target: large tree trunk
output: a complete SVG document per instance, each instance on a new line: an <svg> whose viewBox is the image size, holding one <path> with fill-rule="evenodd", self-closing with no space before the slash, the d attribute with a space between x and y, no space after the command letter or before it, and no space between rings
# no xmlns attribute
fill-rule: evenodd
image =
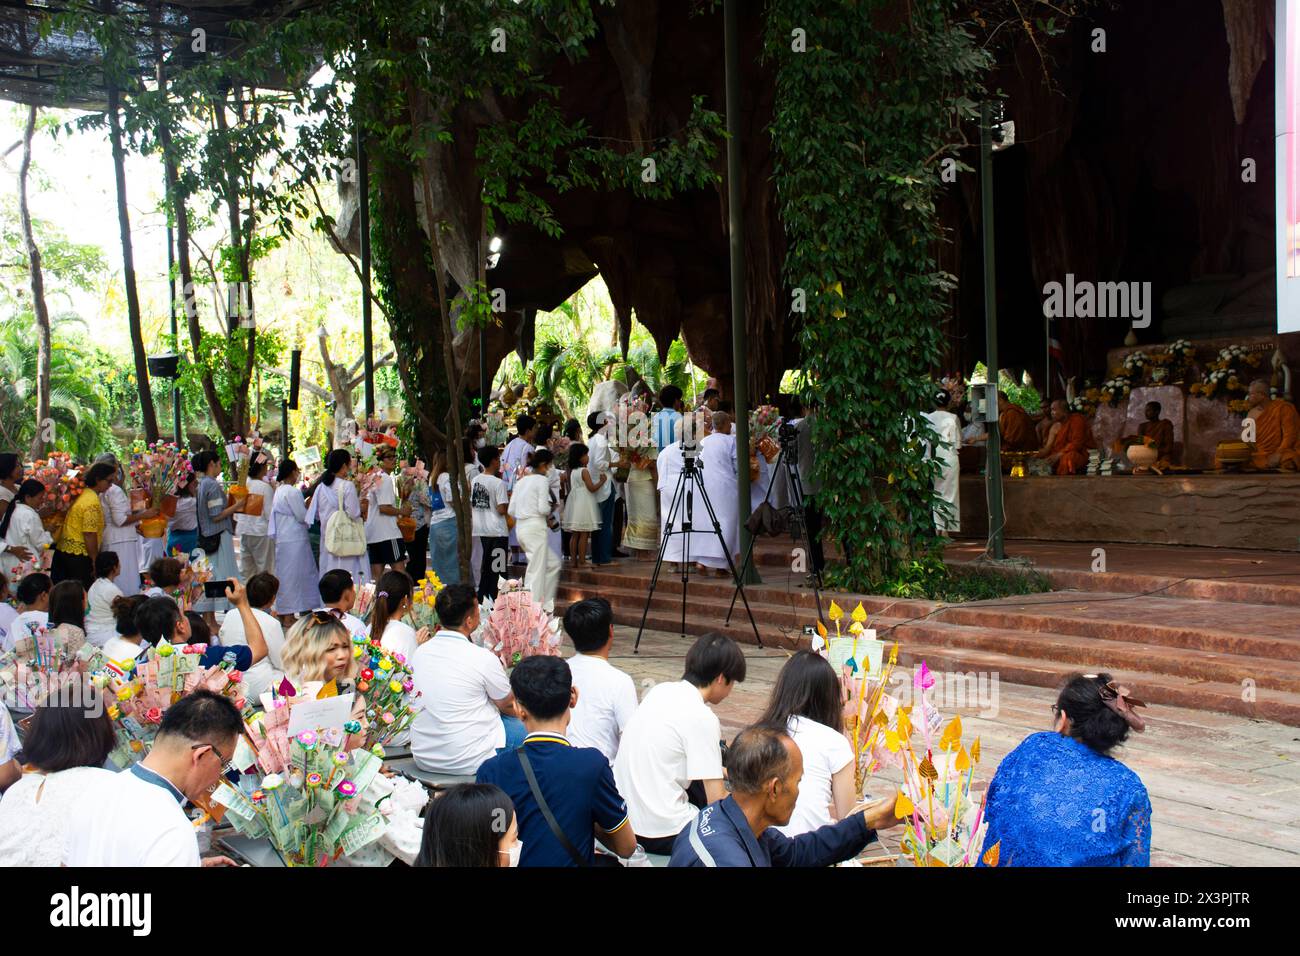
<svg viewBox="0 0 1300 956"><path fill-rule="evenodd" d="M201 349L202 331L197 310L197 298L190 253L190 231L186 196L181 188L175 151L168 121L159 122L157 133L163 156L170 207L176 231L178 269L180 274L184 312L194 360L197 364ZM213 423L223 436L235 434L229 413L219 398L211 372L206 367L201 370L200 381ZM159 33L154 31L154 48L157 62L156 75L159 93L165 94L167 82Z"/></svg>
<svg viewBox="0 0 1300 956"><path fill-rule="evenodd" d="M46 441L53 442L50 413L52 347L50 319L44 294L43 275L40 250L35 240L28 200L28 180L32 154L32 145L38 110L33 104L29 108L23 136L23 151L18 180L20 221L28 258L33 310L37 326L38 344L37 403L36 424L29 452L31 459L43 458L47 452Z"/></svg>
<svg viewBox="0 0 1300 956"><path fill-rule="evenodd" d="M118 220L121 239L128 318L134 360L136 381L146 441L152 443L158 440L159 434L151 393L141 325L141 314L137 291L132 239L127 204L125 172L125 156L119 112L120 96L115 82L109 77L106 83L108 117L115 176ZM112 14L112 2L105 2L105 14Z"/></svg>

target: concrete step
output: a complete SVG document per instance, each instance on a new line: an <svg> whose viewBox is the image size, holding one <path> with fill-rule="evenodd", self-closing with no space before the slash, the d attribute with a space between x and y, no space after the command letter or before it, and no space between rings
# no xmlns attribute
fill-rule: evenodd
<svg viewBox="0 0 1300 956"><path fill-rule="evenodd" d="M932 618L946 623L1044 634L1081 636L1095 639L1300 662L1300 615L1287 606L1216 602L1105 593L1055 592L1051 594L1002 599L996 602L947 606Z"/></svg>

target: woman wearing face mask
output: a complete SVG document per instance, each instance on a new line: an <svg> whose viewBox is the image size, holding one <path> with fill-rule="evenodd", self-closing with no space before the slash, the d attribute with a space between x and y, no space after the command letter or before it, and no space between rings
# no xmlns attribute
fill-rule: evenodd
<svg viewBox="0 0 1300 956"><path fill-rule="evenodd" d="M451 786L428 804L424 817L422 844L415 865L422 867L471 867L476 868L517 867L522 849L514 807L510 797L495 785L474 783Z"/></svg>

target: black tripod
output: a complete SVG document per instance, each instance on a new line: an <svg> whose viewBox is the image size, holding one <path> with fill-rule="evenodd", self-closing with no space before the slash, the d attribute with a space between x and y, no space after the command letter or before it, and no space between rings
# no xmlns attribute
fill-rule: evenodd
<svg viewBox="0 0 1300 956"><path fill-rule="evenodd" d="M793 541L804 546L806 555L812 560L812 541L807 529L805 500L797 465L797 434L786 434L783 429L780 435L780 451L778 459L769 476L769 481L763 503L768 505L777 475L784 471L790 492L790 503L787 509L789 527ZM820 569L813 565L812 577L819 621L823 621L820 592L822 582ZM737 580L737 587L751 566L757 536L751 534L748 549ZM728 624L737 600L734 592L726 619Z"/></svg>
<svg viewBox="0 0 1300 956"><path fill-rule="evenodd" d="M683 468L678 480L669 510L664 522L664 530L633 652L639 653L639 644L662 567L667 547L672 535L682 534L686 536L681 565L682 596L681 609L681 636L685 638L686 597L690 574L690 544L693 521L693 492L698 490L737 587L737 592L744 602L757 643L762 646L761 638L736 568L703 482L698 461L698 446L688 449L683 445ZM681 528L675 527L678 514L682 515ZM733 593L732 604L734 608L735 597Z"/></svg>

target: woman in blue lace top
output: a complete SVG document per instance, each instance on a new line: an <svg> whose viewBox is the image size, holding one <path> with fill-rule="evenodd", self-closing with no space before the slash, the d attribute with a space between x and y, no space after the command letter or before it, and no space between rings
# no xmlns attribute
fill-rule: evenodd
<svg viewBox="0 0 1300 956"><path fill-rule="evenodd" d="M1073 676L1064 686L1053 709L1056 718L1055 731L1030 735L1002 761L989 788L986 809L988 831L983 845L986 850L999 842L998 866L1149 866L1151 805L1145 787L1135 773L1108 754L1134 730L1141 732L1145 724L1132 708L1145 705L1113 682L1109 674Z"/></svg>

